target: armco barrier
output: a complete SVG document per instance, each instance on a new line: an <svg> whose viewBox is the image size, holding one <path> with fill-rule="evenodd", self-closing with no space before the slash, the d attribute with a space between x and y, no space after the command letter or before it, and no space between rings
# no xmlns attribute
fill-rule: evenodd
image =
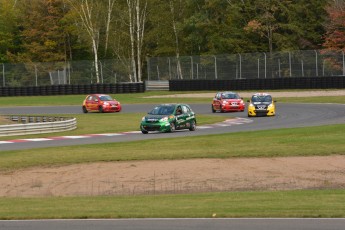
<svg viewBox="0 0 345 230"><path fill-rule="evenodd" d="M249 79L227 80L169 80L169 91L189 91L212 90L218 91L227 90L258 90L293 89L336 89L345 88L345 76L331 76L331 77L295 78L280 78L258 79Z"/></svg>
<svg viewBox="0 0 345 230"><path fill-rule="evenodd" d="M3 96L5 97L10 96L35 96L58 95L86 94L97 93L111 94L122 93L141 93L145 91L145 84L142 82L138 83L127 83L105 84L79 85L55 85L39 86L17 87L0 87L0 97Z"/></svg>
<svg viewBox="0 0 345 230"><path fill-rule="evenodd" d="M43 116L26 116L10 115L8 118L22 124L0 125L0 136L4 136L25 135L30 134L51 133L56 132L67 131L72 130L77 128L76 118L51 117Z"/></svg>

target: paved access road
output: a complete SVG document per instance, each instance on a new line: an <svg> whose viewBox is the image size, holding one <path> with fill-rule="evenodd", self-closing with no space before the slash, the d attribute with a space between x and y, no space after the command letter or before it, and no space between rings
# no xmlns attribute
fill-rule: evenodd
<svg viewBox="0 0 345 230"><path fill-rule="evenodd" d="M209 219L199 219L194 219L106 219L84 220L42 220L8 221L0 221L0 229L5 230L15 230L19 229L32 230L87 230L155 230L222 230L343 230L345 225L345 219L311 219L307 218L303 219L249 219L245 218L237 219L219 219L215 218Z"/></svg>
<svg viewBox="0 0 345 230"><path fill-rule="evenodd" d="M191 104L193 110L198 114L208 114L216 116L221 116L238 117L230 123L223 123L207 126L198 126L196 132L184 131L179 131L172 133L151 133L144 135L139 132L139 128L140 120L135 121L138 125L138 130L132 130L135 132L117 133L102 135L68 136L51 139L42 139L18 140L14 142L0 141L0 151L39 148L57 146L68 146L73 145L129 141L153 139L177 137L187 136L204 135L246 131L265 130L282 128L299 127L314 126L330 124L345 124L345 104L300 104L278 103L277 108L277 113L275 117L260 117L248 118L246 112L226 113L212 113L210 104ZM71 114L82 113L81 106L61 106L55 107L46 106L42 107L20 107L8 108L0 107L0 114ZM139 105L123 105L123 111L120 113L131 113L138 112L145 113L152 109L155 104L141 104ZM57 136L53 134L47 134L47 136Z"/></svg>

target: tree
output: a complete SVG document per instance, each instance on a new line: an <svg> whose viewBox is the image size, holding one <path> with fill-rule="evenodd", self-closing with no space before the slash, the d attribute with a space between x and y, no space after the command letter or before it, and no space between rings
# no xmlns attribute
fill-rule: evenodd
<svg viewBox="0 0 345 230"><path fill-rule="evenodd" d="M23 61L25 62L30 61L43 62L62 61L66 60L65 39L63 28L61 25L61 20L64 16L65 13L64 8L65 6L63 0L52 0L48 1L38 0L32 1L21 1L20 7L21 13L20 15L21 33L23 52L18 55L18 61Z"/></svg>
<svg viewBox="0 0 345 230"><path fill-rule="evenodd" d="M345 53L345 29L344 31L345 25L345 1L343 0L333 0L331 3L326 9L329 15L329 20L327 24L326 25L325 41L323 45L325 47L332 50L341 50Z"/></svg>
<svg viewBox="0 0 345 230"><path fill-rule="evenodd" d="M5 62L10 61L9 58L9 54L13 52L14 53L18 52L17 51L17 47L15 45L16 41L18 38L18 33L16 29L18 24L18 10L16 5L16 1L12 0L0 0L0 62Z"/></svg>
<svg viewBox="0 0 345 230"><path fill-rule="evenodd" d="M99 57L100 32L103 26L102 22L105 22L102 19L104 8L102 7L104 2L95 0L68 0L69 4L73 7L73 13L77 14L78 18L75 25L80 25L80 33L85 33L87 41L90 42L92 48L92 52L94 56L94 65L96 77L96 83L100 83ZM109 6L113 6L111 3Z"/></svg>
<svg viewBox="0 0 345 230"><path fill-rule="evenodd" d="M146 18L147 6L147 1L140 5L140 0L127 0L128 14L128 24L130 40L131 58L130 56L131 62L131 66L134 80L138 82L142 82L142 60L141 58L142 54L142 50L144 35Z"/></svg>

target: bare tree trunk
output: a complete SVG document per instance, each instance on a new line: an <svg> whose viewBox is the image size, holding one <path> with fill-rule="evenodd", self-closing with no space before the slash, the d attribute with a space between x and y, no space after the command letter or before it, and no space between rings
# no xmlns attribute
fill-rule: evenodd
<svg viewBox="0 0 345 230"><path fill-rule="evenodd" d="M94 54L95 71L96 75L96 83L100 83L99 73L98 62L98 55L99 35L99 28L97 28L96 23L92 21L93 17L93 10L94 8L93 1L90 0L92 2L90 6L89 1L89 0L85 0L81 0L81 2L74 2L71 0L69 2L76 11L78 14L81 20L82 24L85 29L91 40L92 46L92 50Z"/></svg>
<svg viewBox="0 0 345 230"><path fill-rule="evenodd" d="M144 32L146 16L147 1L145 2L145 6L143 10L141 12L140 9L140 2L141 1L137 0L136 11L137 17L136 15L137 27L137 66L138 70L137 68L138 83L142 81L142 67L141 62L142 64L141 57L141 53L143 44Z"/></svg>
<svg viewBox="0 0 345 230"><path fill-rule="evenodd" d="M136 69L135 52L135 45L134 30L134 26L135 24L133 22L134 19L132 10L134 5L132 0L127 0L128 9L129 19L130 40L131 42L131 55L130 59L131 59L132 72L134 81L137 81ZM130 76L131 81L132 83L132 79Z"/></svg>
<svg viewBox="0 0 345 230"><path fill-rule="evenodd" d="M177 75L178 79L183 79L181 66L180 59L179 42L178 36L178 32L176 27L175 14L175 10L173 0L169 0L170 5L170 9L172 16L172 24L175 37L175 50L177 62Z"/></svg>
<svg viewBox="0 0 345 230"><path fill-rule="evenodd" d="M108 55L107 54L109 39L110 24L112 19L112 12L114 4L116 0L108 0L107 15L106 24L106 28L105 43L105 47L104 56Z"/></svg>

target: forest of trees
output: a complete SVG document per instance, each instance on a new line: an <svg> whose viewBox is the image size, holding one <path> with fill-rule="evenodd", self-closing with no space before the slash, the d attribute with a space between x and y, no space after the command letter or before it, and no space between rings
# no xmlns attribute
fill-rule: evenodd
<svg viewBox="0 0 345 230"><path fill-rule="evenodd" d="M96 63L103 59L116 59L130 64L130 82L142 81L142 69L146 57L165 56L200 55L282 51L293 50L328 49L345 51L345 5L344 0L0 0L0 63L8 63L47 62L81 60L92 60Z"/></svg>

